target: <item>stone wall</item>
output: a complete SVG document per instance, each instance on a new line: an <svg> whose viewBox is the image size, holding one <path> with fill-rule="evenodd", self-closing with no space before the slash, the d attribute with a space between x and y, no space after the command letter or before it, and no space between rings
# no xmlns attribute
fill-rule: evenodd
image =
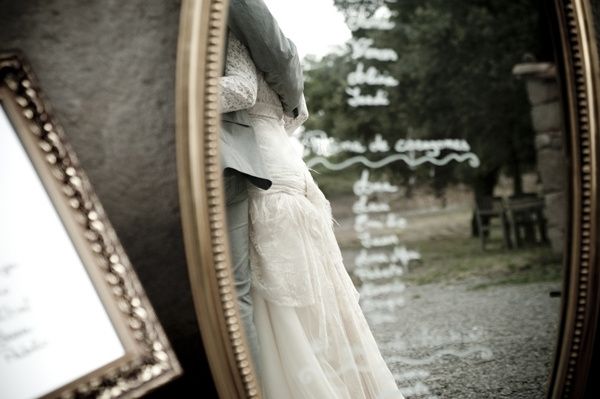
<svg viewBox="0 0 600 399"><path fill-rule="evenodd" d="M88 0L0 0L0 49L19 48L29 59L45 93L93 184L132 261L183 366L185 375L149 396L170 398L185 397L182 391L202 392L208 397L216 397L204 355L195 316L187 275L179 212L175 151L174 104L176 51L179 17L179 2L158 0Z"/></svg>
<svg viewBox="0 0 600 399"><path fill-rule="evenodd" d="M567 173L568 167L563 123L562 118L562 105L560 100L555 65L547 63L528 63L515 66L513 73L524 80L526 85L531 109L532 125L536 132L535 139L537 158L537 169L541 178L545 203L545 216L548 222L548 234L554 254L563 254L567 216L566 192L567 188Z"/></svg>

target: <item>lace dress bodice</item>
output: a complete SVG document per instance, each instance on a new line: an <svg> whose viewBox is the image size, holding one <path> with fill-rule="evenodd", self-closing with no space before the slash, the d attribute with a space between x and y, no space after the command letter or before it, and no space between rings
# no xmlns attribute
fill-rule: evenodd
<svg viewBox="0 0 600 399"><path fill-rule="evenodd" d="M252 114L282 118L284 117L283 108L278 95L266 82L262 74L257 74L257 97L255 105L248 111Z"/></svg>
<svg viewBox="0 0 600 399"><path fill-rule="evenodd" d="M309 118L304 95L301 99L298 116L294 118L284 114L283 107L277 93L266 82L261 72L257 70L247 49L233 34L229 33L225 67L225 75L220 80L221 100L221 112L228 112L246 109L252 115L269 117L282 120L286 132L290 135Z"/></svg>
<svg viewBox="0 0 600 399"><path fill-rule="evenodd" d="M272 186L266 191L249 185L250 203L251 235L255 254L253 272L253 286L272 300L282 304L293 305L314 303L316 294L314 278L316 274L308 270L313 263L302 254L302 248L297 246L295 230L287 228L285 221L291 218L308 218L304 224L314 225L316 220L331 220L329 204L318 189L298 149L289 135L306 120L308 113L303 98L297 119L285 115L278 95L272 90L254 65L247 49L230 33L225 70L226 76L221 82L223 112L247 108L262 160L272 180ZM316 202L320 203L318 209L310 203Z"/></svg>
<svg viewBox="0 0 600 399"><path fill-rule="evenodd" d="M223 113L247 109L253 106L257 99L257 75L256 68L246 48L231 34L229 34L227 50L225 62L225 74L219 79L220 91L220 108Z"/></svg>

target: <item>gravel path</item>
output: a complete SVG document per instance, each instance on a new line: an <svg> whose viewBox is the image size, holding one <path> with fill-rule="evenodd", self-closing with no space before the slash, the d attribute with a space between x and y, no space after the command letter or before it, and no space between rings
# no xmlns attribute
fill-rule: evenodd
<svg viewBox="0 0 600 399"><path fill-rule="evenodd" d="M519 285L495 286L482 289L471 289L479 280L460 283L408 286L401 294L394 294L394 298L404 297L404 305L386 309L386 295L362 299L361 303L382 352L407 398L512 398L543 398L546 383L553 356L561 298L550 297L548 292L560 289L560 283L539 283Z"/></svg>

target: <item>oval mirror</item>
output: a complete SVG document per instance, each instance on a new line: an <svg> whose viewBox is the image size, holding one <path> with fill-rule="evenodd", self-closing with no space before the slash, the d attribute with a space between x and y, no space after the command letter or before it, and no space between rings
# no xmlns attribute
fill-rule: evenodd
<svg viewBox="0 0 600 399"><path fill-rule="evenodd" d="M459 398L576 398L590 396L589 366L593 361L598 308L596 243L597 213L598 54L592 7L588 0L520 1L513 2L364 0L306 1L183 1L178 67L178 153L182 214L189 268L202 335L220 397Z"/></svg>

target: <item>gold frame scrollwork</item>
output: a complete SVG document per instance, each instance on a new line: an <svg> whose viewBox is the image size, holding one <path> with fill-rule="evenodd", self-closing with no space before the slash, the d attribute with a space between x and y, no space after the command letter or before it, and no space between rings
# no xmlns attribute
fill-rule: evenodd
<svg viewBox="0 0 600 399"><path fill-rule="evenodd" d="M177 143L181 210L189 272L199 325L216 386L221 398L257 398L261 396L250 359L237 308L229 260L223 196L218 150L219 115L218 110L218 80L221 70L228 0L183 0L182 4L177 69ZM547 397L551 399L583 397L590 370L594 345L598 345L596 326L600 318L600 266L596 247L598 243L598 170L600 107L600 68L590 0L553 0L549 5L558 56L559 78L561 82L570 166L568 216L570 221L566 233L561 319L553 366L548 381Z"/></svg>
<svg viewBox="0 0 600 399"><path fill-rule="evenodd" d="M16 131L73 243L125 349L125 355L106 365L99 365L97 369L42 396L46 398L127 398L137 397L173 379L182 372L179 364L123 248L74 152L63 133L40 89L38 81L22 54L16 51L0 53L0 101ZM59 367L62 359L57 359Z"/></svg>

